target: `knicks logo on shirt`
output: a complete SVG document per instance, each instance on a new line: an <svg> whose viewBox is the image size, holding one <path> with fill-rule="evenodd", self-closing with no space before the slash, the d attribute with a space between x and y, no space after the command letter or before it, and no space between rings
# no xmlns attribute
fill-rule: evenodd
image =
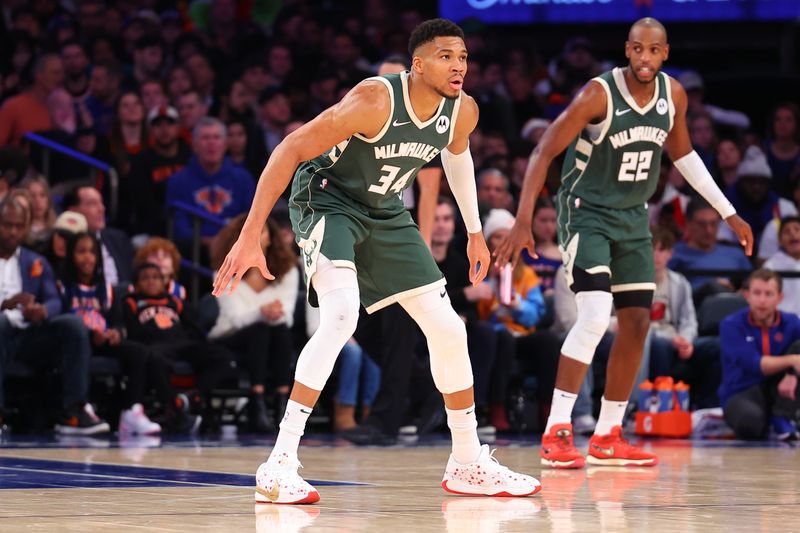
<svg viewBox="0 0 800 533"><path fill-rule="evenodd" d="M232 196L230 192L220 187L214 186L200 188L194 194L194 199L196 204L204 208L210 213L217 215L221 214L232 202Z"/></svg>

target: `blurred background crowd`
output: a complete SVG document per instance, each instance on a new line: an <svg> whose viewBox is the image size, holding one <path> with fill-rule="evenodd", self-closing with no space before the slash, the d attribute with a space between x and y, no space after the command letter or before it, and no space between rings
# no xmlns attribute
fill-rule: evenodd
<svg viewBox="0 0 800 533"><path fill-rule="evenodd" d="M211 278L238 235L264 165L279 142L383 66L408 67L407 37L417 24L438 14L428 2L367 0L355 4L311 1L3 0L0 4L0 297L0 431L27 432L55 426L62 433L91 434L115 430L137 433L213 431L222 416L212 397L244 396L233 414L246 430L271 434L286 401L297 353L316 326L314 310L308 307L285 195L264 227L261 243L276 281L268 282L251 271L237 293L216 300L208 296ZM757 238L754 256L746 257L723 220L691 190L667 158L662 160L658 189L649 203L658 282L641 380L667 374L690 383L694 408L720 407L718 388L730 375L718 328L725 315L749 304L742 287L752 270L764 266L783 273L781 311L800 313L800 243L800 114L797 103L796 43L787 45L783 23L758 23L751 34L772 37L746 46L723 27L711 25L704 36L691 24L676 24L667 71L681 82L689 95L688 123L693 146ZM430 247L448 281L449 296L467 324L482 433L539 430L549 405L560 345L576 316L556 242L556 210L551 198L559 186L560 161L553 165L532 222L538 257L527 256L514 270L515 305L500 305L495 271L477 288L468 284L464 228L437 161L428 169L440 183ZM468 20L463 22L469 56L464 90L478 101L481 121L470 139L486 239L492 249L511 226L528 157L550 123L589 79L613 66L624 66L623 45L628 25L509 28ZM431 380L423 337L398 305L361 320L360 328L342 352L317 425L332 428L356 443L387 443L403 433L420 435L440 428L445 412ZM612 322L575 409L575 431L593 430L608 350L615 331ZM404 199L413 212L419 204L419 189L411 189ZM737 46L743 50L739 72L730 69Z"/></svg>

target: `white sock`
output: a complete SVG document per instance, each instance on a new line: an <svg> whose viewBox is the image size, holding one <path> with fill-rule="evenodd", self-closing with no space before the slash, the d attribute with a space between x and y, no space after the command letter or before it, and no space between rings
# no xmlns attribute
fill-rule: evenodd
<svg viewBox="0 0 800 533"><path fill-rule="evenodd" d="M453 457L458 463L463 464L475 462L480 455L481 447L477 432L477 422L474 404L466 409L459 409L453 410L446 408L447 419L448 427L450 428L452 437L452 451Z"/></svg>
<svg viewBox="0 0 800 533"><path fill-rule="evenodd" d="M612 401L606 400L604 396L601 401L601 408L598 421L595 430L594 434L599 436L610 434L611 430L614 426L622 425L623 420L628 403L628 401Z"/></svg>
<svg viewBox="0 0 800 533"><path fill-rule="evenodd" d="M578 394L569 392L557 388L554 389L550 412L545 429L545 433L549 432L552 426L560 424L571 424L573 408L577 398Z"/></svg>
<svg viewBox="0 0 800 533"><path fill-rule="evenodd" d="M296 454L298 450L300 439L304 433L305 425L313 409L292 400L287 401L286 412L280 424L280 428L276 442L272 451L270 457L283 453L290 455Z"/></svg>

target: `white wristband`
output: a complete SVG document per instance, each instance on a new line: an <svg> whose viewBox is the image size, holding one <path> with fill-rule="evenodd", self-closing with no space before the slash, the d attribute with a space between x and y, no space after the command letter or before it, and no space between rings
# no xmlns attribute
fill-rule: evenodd
<svg viewBox="0 0 800 533"><path fill-rule="evenodd" d="M735 214L736 210L714 181L699 155L694 150L673 163L687 181L720 215L724 219Z"/></svg>
<svg viewBox="0 0 800 533"><path fill-rule="evenodd" d="M459 154L453 154L445 147L441 152L442 165L450 187L465 223L466 228L469 233L479 233L482 228L478 209L476 179L473 160L468 146L465 151Z"/></svg>

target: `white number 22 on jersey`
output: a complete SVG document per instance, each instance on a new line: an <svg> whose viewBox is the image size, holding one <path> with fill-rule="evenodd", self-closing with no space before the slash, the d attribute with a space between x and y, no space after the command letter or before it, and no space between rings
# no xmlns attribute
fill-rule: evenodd
<svg viewBox="0 0 800 533"><path fill-rule="evenodd" d="M386 195L391 185L391 191L395 193L401 193L415 169L413 168L404 174L398 179L395 181L397 175L401 169L399 167L388 165L383 165L380 170L385 173L379 177L379 184L370 185L368 189L371 192L381 195Z"/></svg>
<svg viewBox="0 0 800 533"><path fill-rule="evenodd" d="M622 163L619 170L618 181L642 181L647 179L652 160L653 150L638 152L624 152L622 155Z"/></svg>

